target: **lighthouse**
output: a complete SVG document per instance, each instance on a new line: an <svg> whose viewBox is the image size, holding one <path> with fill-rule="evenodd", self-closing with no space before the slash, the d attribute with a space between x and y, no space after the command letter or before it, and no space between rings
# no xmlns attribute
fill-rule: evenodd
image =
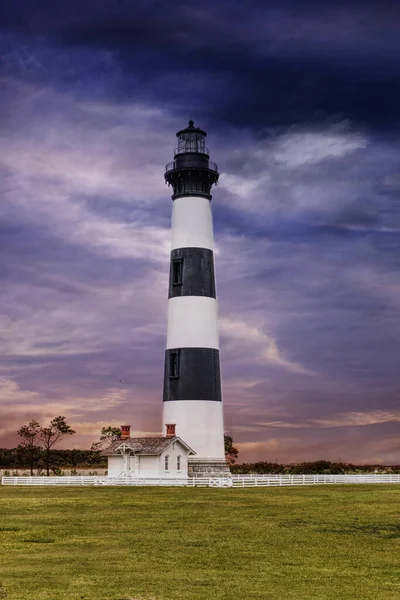
<svg viewBox="0 0 400 600"><path fill-rule="evenodd" d="M229 474L229 468L225 461L223 416L217 314L216 286L215 282L213 228L211 202L211 188L219 179L218 166L209 159L209 151L205 144L206 132L195 126L191 119L188 126L177 133L178 142L173 161L166 165L165 181L172 187L172 236L168 298L168 318L163 397L163 425L176 424L176 434L195 450L196 456L189 457L188 470L190 476L208 476Z"/></svg>

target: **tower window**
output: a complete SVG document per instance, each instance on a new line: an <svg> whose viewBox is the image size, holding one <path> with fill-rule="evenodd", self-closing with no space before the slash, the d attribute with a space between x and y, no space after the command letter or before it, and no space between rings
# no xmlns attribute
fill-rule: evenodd
<svg viewBox="0 0 400 600"><path fill-rule="evenodd" d="M165 471L168 471L169 467L169 457L170 456L166 455L164 460L165 462Z"/></svg>
<svg viewBox="0 0 400 600"><path fill-rule="evenodd" d="M178 350L174 350L169 353L169 378L171 379L180 377L179 376L179 352Z"/></svg>
<svg viewBox="0 0 400 600"><path fill-rule="evenodd" d="M177 471L180 471L181 469L181 456L177 456Z"/></svg>
<svg viewBox="0 0 400 600"><path fill-rule="evenodd" d="M182 285L182 277L183 263L183 259L181 258L177 258L179 259L173 259L172 262L172 284L175 285Z"/></svg>

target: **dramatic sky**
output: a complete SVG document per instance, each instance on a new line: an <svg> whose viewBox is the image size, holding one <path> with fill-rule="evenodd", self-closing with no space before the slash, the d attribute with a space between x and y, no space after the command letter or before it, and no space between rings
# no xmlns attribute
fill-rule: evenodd
<svg viewBox="0 0 400 600"><path fill-rule="evenodd" d="M34 417L44 423L62 413L77 430L74 446L89 447L103 425L129 423L138 435L160 431L169 259L171 192L164 184L164 165L172 158L176 131L185 126L191 113L197 125L207 130L211 156L220 166L220 181L213 198L226 432L239 444L241 460L275 460L289 462L318 459L400 463L400 137L400 9L398 1L211 0L162 2L155 0L16 0L0 4L0 446L15 445L17 427Z"/></svg>

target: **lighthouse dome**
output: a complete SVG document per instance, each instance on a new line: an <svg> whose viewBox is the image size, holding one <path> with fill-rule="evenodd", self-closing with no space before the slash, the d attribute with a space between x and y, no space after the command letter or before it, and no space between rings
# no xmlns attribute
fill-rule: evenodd
<svg viewBox="0 0 400 600"><path fill-rule="evenodd" d="M194 126L194 121L190 119L188 127L177 132L178 143L178 147L175 151L175 154L192 153L197 153L209 155L209 151L205 144L205 138L207 133L199 128Z"/></svg>

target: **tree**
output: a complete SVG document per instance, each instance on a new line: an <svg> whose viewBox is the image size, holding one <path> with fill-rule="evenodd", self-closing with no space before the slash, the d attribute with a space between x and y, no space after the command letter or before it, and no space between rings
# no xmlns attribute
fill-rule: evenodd
<svg viewBox="0 0 400 600"><path fill-rule="evenodd" d="M121 436L122 432L119 427L108 426L101 429L101 436L99 441L92 444L91 446L91 450L100 452L112 443L118 440Z"/></svg>
<svg viewBox="0 0 400 600"><path fill-rule="evenodd" d="M44 459L47 477L49 476L50 470L51 454L51 450L55 444L59 442L64 436L73 434L76 432L67 424L64 416L58 416L51 421L49 427L40 427L39 434L39 438L44 450Z"/></svg>
<svg viewBox="0 0 400 600"><path fill-rule="evenodd" d="M236 461L238 457L239 452L237 448L233 446L233 440L231 436L225 435L224 434L225 456L229 464L235 464Z"/></svg>
<svg viewBox="0 0 400 600"><path fill-rule="evenodd" d="M18 446L17 453L19 461L30 468L30 474L33 475L33 471L40 461L42 454L42 450L38 443L41 429L39 423L35 420L31 420L28 425L21 426L17 433L23 439Z"/></svg>

